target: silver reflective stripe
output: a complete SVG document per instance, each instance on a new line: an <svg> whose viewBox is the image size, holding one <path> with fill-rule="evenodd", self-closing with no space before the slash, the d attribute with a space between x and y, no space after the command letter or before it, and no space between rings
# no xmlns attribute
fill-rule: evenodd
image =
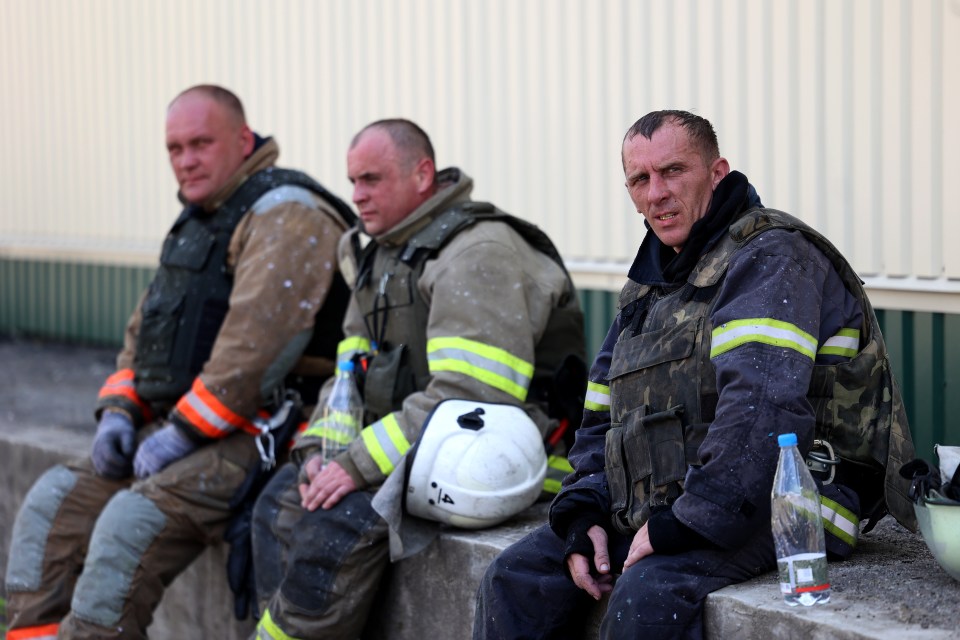
<svg viewBox="0 0 960 640"><path fill-rule="evenodd" d="M859 530L859 520L855 514L831 499L821 496L821 502L820 509L824 527L826 532L831 533L846 544L852 547L856 547Z"/></svg>
<svg viewBox="0 0 960 640"><path fill-rule="evenodd" d="M233 425L222 417L212 408L208 406L196 391L191 390L181 398L181 402L186 403L194 411L211 427L224 435L228 434L236 428ZM216 434L210 433L209 436L213 436Z"/></svg>
<svg viewBox="0 0 960 640"><path fill-rule="evenodd" d="M6 585L7 592L22 591L34 591L40 588L44 555L48 537L56 515L67 495L73 490L77 480L75 474L62 465L57 465L42 475L31 488L26 497L14 524L11 545L11 552L7 562Z"/></svg>
<svg viewBox="0 0 960 640"><path fill-rule="evenodd" d="M317 209L319 205L318 197L308 189L300 186L292 185L283 185L269 191L261 196L250 208L257 215L263 214L277 206L290 202L297 202L309 208Z"/></svg>
<svg viewBox="0 0 960 640"><path fill-rule="evenodd" d="M145 551L166 524L166 516L146 497L128 490L122 490L113 497L101 514L94 529L84 568L75 588L71 608L78 618L106 627L114 626L120 622L124 601L129 597L132 579Z"/></svg>

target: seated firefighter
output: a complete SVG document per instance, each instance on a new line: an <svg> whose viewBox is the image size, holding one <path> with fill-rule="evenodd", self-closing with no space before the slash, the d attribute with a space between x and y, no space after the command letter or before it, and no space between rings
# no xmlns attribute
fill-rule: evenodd
<svg viewBox="0 0 960 640"><path fill-rule="evenodd" d="M258 638L357 638L361 633L388 561L423 547L429 532L406 536L412 513L461 526L485 526L507 517L480 507L470 513L435 508L422 500L398 523L400 502L408 487L422 488L424 478L439 472L456 449L445 446L445 434L475 429L490 443L498 440L529 452L529 440L518 435L536 429L535 444L543 458L544 440L554 443L561 419L581 410L585 383L583 320L576 291L552 243L540 230L485 203L471 201L472 180L455 167L436 172L433 148L427 135L414 123L399 119L374 122L355 135L346 158L361 224L340 241L340 266L353 286L337 362L360 373L366 426L346 450L325 465L319 447L325 420L315 419L297 441L292 463L278 472L256 503L253 532L258 596L263 606ZM544 477L534 469L517 482ZM527 491L512 511L531 503Z"/></svg>
<svg viewBox="0 0 960 640"><path fill-rule="evenodd" d="M877 321L861 282L847 262L823 236L789 214L765 208L750 183L720 155L715 131L706 119L681 110L648 113L629 129L621 146L627 192L648 228L620 296L618 313L591 368L582 422L569 458L574 470L551 505L548 523L502 552L487 570L478 593L474 639L581 638L587 609L605 594L610 595L599 633L602 638L702 638L703 603L708 593L776 568L769 499L778 459L778 434L796 433L803 453L810 453L820 480L828 555L846 558L856 545L862 518L870 527L888 511L907 527L915 528L904 481L895 474L913 452L911 436Z"/></svg>
<svg viewBox="0 0 960 640"><path fill-rule="evenodd" d="M184 91L168 105L165 141L184 207L163 244L158 271L129 321L116 372L103 385L95 411L99 420L90 457L49 469L30 490L15 523L6 579L8 638L144 638L165 587L207 547L220 539L252 490L273 434L261 436L272 427L295 430L303 402L312 403L323 381L332 373L349 291L335 267L336 244L355 218L349 207L304 173L273 167L279 153L277 142L251 132L238 97L220 86L200 85Z"/></svg>

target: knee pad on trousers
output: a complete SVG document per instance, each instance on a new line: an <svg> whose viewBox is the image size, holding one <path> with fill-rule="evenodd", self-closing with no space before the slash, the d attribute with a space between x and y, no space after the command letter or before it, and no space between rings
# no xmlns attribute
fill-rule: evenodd
<svg viewBox="0 0 960 640"><path fill-rule="evenodd" d="M56 516L65 498L75 487L77 480L76 475L63 465L57 465L46 472L37 480L27 494L14 525L6 577L6 589L8 593L19 591L35 591L40 588L45 551L49 534Z"/></svg>
<svg viewBox="0 0 960 640"><path fill-rule="evenodd" d="M281 585L280 592L284 600L297 611L306 615L315 615L327 610L330 605L330 599L336 596L336 583L344 564L356 548L363 543L364 537L380 520L380 516L372 509L370 496L364 492L355 491L346 495L339 503L329 510L304 511L298 527L294 530L286 578Z"/></svg>
<svg viewBox="0 0 960 640"><path fill-rule="evenodd" d="M124 489L114 496L100 515L94 529L84 569L75 588L71 609L78 618L106 627L115 626L121 619L124 602L129 595L134 574L146 549L166 525L166 517L153 502L141 495Z"/></svg>

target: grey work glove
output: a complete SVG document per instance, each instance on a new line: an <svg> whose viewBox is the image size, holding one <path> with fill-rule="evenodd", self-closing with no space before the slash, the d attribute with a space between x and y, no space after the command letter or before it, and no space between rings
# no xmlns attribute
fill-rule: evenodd
<svg viewBox="0 0 960 640"><path fill-rule="evenodd" d="M136 430L131 420L126 414L107 410L102 415L98 424L91 455L93 465L98 475L113 479L119 479L127 477L131 474L133 467L132 463L136 449Z"/></svg>
<svg viewBox="0 0 960 640"><path fill-rule="evenodd" d="M180 429L172 423L168 423L163 427L154 433L141 443L134 459L134 472L137 478L142 479L160 471L170 464L184 457L197 448L198 444L191 439Z"/></svg>

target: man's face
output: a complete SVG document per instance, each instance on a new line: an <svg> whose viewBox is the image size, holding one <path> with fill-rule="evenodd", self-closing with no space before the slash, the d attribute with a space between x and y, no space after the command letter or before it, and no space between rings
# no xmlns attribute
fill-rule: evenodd
<svg viewBox="0 0 960 640"><path fill-rule="evenodd" d="M252 133L249 128L220 104L200 93L188 93L177 99L168 110L166 124L166 143L171 165L183 197L191 203L202 204L223 188L252 151L254 143Z"/></svg>
<svg viewBox="0 0 960 640"><path fill-rule="evenodd" d="M429 197L433 178L433 165L429 159L422 159L412 166L406 166L391 138L385 131L374 128L366 131L347 155L348 177L354 187L352 200L356 206L365 231L372 236L378 236L389 231L409 215Z"/></svg>
<svg viewBox="0 0 960 640"><path fill-rule="evenodd" d="M679 252L688 239L693 224L705 215L710 204L713 192L717 185L729 172L729 166L725 158L717 158L708 163L682 127L668 120L648 139L639 134L624 143L622 150L627 189L636 208L644 217L661 242Z"/></svg>

